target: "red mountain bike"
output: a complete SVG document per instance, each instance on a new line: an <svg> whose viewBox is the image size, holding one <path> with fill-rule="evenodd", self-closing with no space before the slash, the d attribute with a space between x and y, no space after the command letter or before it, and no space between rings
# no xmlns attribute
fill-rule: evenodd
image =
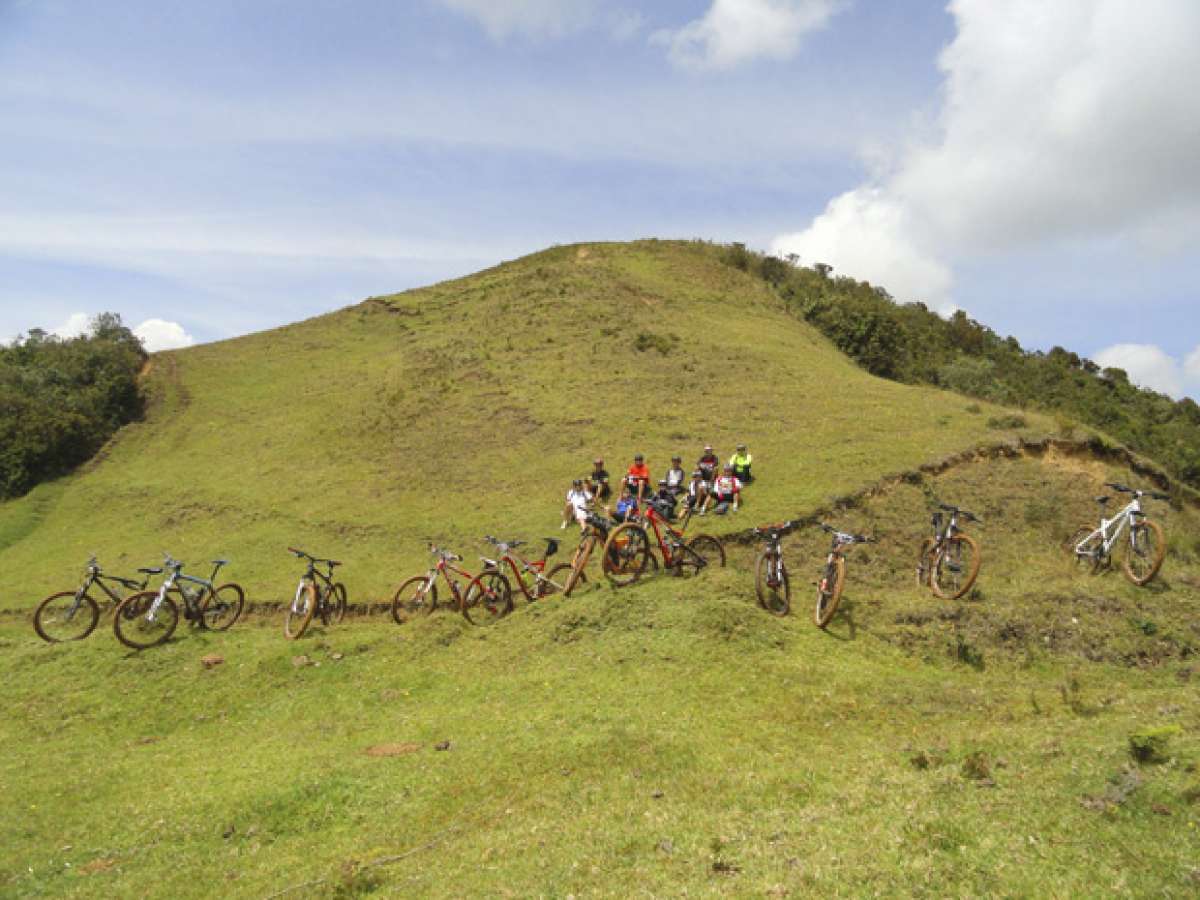
<svg viewBox="0 0 1200 900"><path fill-rule="evenodd" d="M462 561L462 557L431 545L430 551L436 559L427 574L415 576L401 584L394 596L391 609L392 617L397 624L403 624L415 616L428 614L438 607L437 580L439 573L448 586L454 601L454 607L473 625L491 625L513 610L511 586L505 576L495 569L486 569L476 576L451 564ZM463 589L455 576L465 579L468 585Z"/></svg>
<svg viewBox="0 0 1200 900"><path fill-rule="evenodd" d="M725 551L718 538L701 533L685 541L682 532L674 528L666 519L667 511L659 502L652 500L646 504L644 516L638 521L623 523L611 532L606 543L601 565L607 578L616 586L624 586L635 583L644 572L652 555L651 531L662 558L664 569L677 576L696 574L711 565L723 567L726 561Z"/></svg>
<svg viewBox="0 0 1200 900"><path fill-rule="evenodd" d="M495 560L483 558L486 568L485 573L490 570L501 571L506 563L511 573L510 581L517 586L529 602L564 591L573 568L570 563L560 563L546 573L547 560L558 552L559 544L558 539L546 538L546 549L541 559L534 561L527 560L515 553L515 549L524 545L526 541L502 541L492 536L485 536L484 540L496 547L501 555ZM586 583L586 577L580 572L580 580Z"/></svg>

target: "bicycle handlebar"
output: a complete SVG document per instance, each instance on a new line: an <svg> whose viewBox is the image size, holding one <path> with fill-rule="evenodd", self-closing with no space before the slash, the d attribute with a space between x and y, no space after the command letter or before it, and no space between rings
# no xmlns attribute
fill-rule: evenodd
<svg viewBox="0 0 1200 900"><path fill-rule="evenodd" d="M863 535L841 532L829 525L824 523L819 523L822 530L848 542L859 543L870 543L877 542L875 538L869 537Z"/></svg>
<svg viewBox="0 0 1200 900"><path fill-rule="evenodd" d="M439 556L446 561L462 561L463 557L439 548L431 544L430 549L431 554Z"/></svg>
<svg viewBox="0 0 1200 900"><path fill-rule="evenodd" d="M1169 495L1159 492L1153 491L1144 491L1132 488L1120 483L1110 482L1105 482L1105 485L1119 492L1133 494L1137 497L1147 496L1157 500L1168 501L1171 499Z"/></svg>

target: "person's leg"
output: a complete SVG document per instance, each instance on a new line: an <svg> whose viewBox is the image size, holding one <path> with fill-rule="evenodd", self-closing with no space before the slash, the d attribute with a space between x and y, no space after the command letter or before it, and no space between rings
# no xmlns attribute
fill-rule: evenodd
<svg viewBox="0 0 1200 900"><path fill-rule="evenodd" d="M563 509L560 530L565 529L574 516L574 509L573 504L568 501L565 504Z"/></svg>

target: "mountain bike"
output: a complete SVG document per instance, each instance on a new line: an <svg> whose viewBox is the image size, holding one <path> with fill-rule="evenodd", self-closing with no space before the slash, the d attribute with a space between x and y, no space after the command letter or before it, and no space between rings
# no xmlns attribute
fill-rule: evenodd
<svg viewBox="0 0 1200 900"><path fill-rule="evenodd" d="M948 504L939 504L939 510L932 514L933 537L925 539L919 551L916 573L918 587L929 587L937 597L948 600L958 599L967 593L975 583L981 565L981 556L978 544L971 536L960 531L958 523L960 517L971 522L982 524L981 520L969 511ZM943 511L950 515L943 529Z"/></svg>
<svg viewBox="0 0 1200 900"><path fill-rule="evenodd" d="M827 557L821 580L817 584L816 606L813 619L818 627L825 628L836 613L845 585L845 554L848 548L856 544L875 542L874 538L838 531L829 525L822 523L819 527L832 536L831 548Z"/></svg>
<svg viewBox="0 0 1200 900"><path fill-rule="evenodd" d="M755 564L756 580L755 586L758 603L766 611L776 616L786 616L790 610L790 586L786 566L783 558L781 542L782 536L796 524L792 521L757 527L753 531L766 542Z"/></svg>
<svg viewBox="0 0 1200 900"><path fill-rule="evenodd" d="M605 576L616 586L626 586L635 583L641 576L648 565L647 559L652 557L650 535L652 531L665 570L677 576L697 574L709 565L724 566L726 561L724 547L717 538L704 534L697 535L684 542L682 532L672 527L665 517L665 509L657 502L652 500L647 503L643 517L638 521L623 523L611 532L606 541L602 566Z"/></svg>
<svg viewBox="0 0 1200 900"><path fill-rule="evenodd" d="M401 625L417 615L429 615L438 606L437 581L439 574L446 583L454 600L454 606L473 625L491 625L510 613L513 607L511 586L503 574L494 569L486 569L476 576L452 564L462 561L462 557L431 545L430 552L436 559L427 574L415 576L403 582L394 595L391 610L394 621ZM462 588L455 575L467 581L466 589Z"/></svg>
<svg viewBox="0 0 1200 900"><path fill-rule="evenodd" d="M298 584L294 598L285 615L283 628L285 637L292 640L298 639L304 634L315 615L319 616L325 625L341 623L345 615L347 606L347 593L344 585L333 581L334 568L343 564L337 560L317 558L301 550L289 546L288 551L297 557L307 561L307 569ZM323 573L316 567L324 562L329 572Z"/></svg>
<svg viewBox="0 0 1200 900"><path fill-rule="evenodd" d="M184 618L195 626L217 631L227 630L236 622L244 607L244 592L239 585L232 583L215 586L216 576L228 560L213 560L214 570L208 579L183 574L184 563L166 555L163 561L167 576L157 592L149 591L134 594L122 601L114 615L114 632L120 642L134 649L144 649L163 643L171 637L179 621L180 612L172 593L182 600ZM187 587L185 583L197 585L195 589Z"/></svg>
<svg viewBox="0 0 1200 900"><path fill-rule="evenodd" d="M498 559L483 559L488 568L500 571L506 562L511 572L511 581L519 588L528 601L532 602L552 594L565 591L565 583L573 569L570 563L560 563L546 573L546 561L558 552L559 540L545 537L546 549L541 559L530 562L515 553L515 549L524 545L525 541L502 541L492 536L485 536L484 540L496 547L500 552Z"/></svg>
<svg viewBox="0 0 1200 900"><path fill-rule="evenodd" d="M1066 543L1066 547L1078 563L1086 565L1094 572L1110 564L1112 552L1128 527L1128 540L1124 542L1125 551L1123 566L1126 577L1134 584L1140 586L1147 584L1157 575L1163 563L1166 547L1163 529L1156 521L1146 518L1141 506L1143 496L1165 501L1170 499L1169 495L1157 492L1137 490L1118 483L1106 482L1105 485L1119 492L1133 495L1133 499L1111 519L1104 518L1105 505L1112 499L1107 496L1094 498L1100 506L1100 523L1098 527L1082 525Z"/></svg>
<svg viewBox="0 0 1200 900"><path fill-rule="evenodd" d="M33 616L33 627L40 638L51 643L85 639L94 631L100 619L100 608L88 592L94 586L98 586L117 607L122 601L123 597L105 582L115 583L136 593L145 590L152 576L162 573L162 568L142 568L137 570L145 576L142 581L104 574L94 555L88 561L83 582L75 591L65 591L51 595L40 603Z"/></svg>
<svg viewBox="0 0 1200 900"><path fill-rule="evenodd" d="M581 534L580 542L573 553L571 560L567 565L570 571L566 576L563 592L564 596L569 596L579 584L586 584L587 580L585 569L597 544L603 546L615 523L608 519L589 510L586 515L585 524ZM556 567L555 572L561 567Z"/></svg>

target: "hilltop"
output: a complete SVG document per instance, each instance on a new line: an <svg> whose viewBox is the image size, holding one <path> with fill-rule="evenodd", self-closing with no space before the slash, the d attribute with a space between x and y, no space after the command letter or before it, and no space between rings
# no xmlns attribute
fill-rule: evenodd
<svg viewBox="0 0 1200 900"><path fill-rule="evenodd" d="M762 476L740 521L784 518L896 472L982 443L1050 432L1054 423L938 390L897 384L864 373L799 317L760 279L725 265L722 248L698 243L648 241L558 247L455 281L363 303L285 328L154 356L144 383L148 408L144 421L125 427L89 466L0 507L0 566L21 573L22 591L5 595L4 606L26 608L71 577L91 552L114 570L155 564L166 550L199 569L218 554L233 559L227 575L247 586L252 601L288 597L298 573L285 548L291 544L343 560L352 600L379 599L426 562L424 547L433 539L472 557L483 533L536 537L554 531L564 489L600 454L618 471L637 450L661 473L675 451L693 460L706 441L727 454L738 440L749 443Z"/></svg>

